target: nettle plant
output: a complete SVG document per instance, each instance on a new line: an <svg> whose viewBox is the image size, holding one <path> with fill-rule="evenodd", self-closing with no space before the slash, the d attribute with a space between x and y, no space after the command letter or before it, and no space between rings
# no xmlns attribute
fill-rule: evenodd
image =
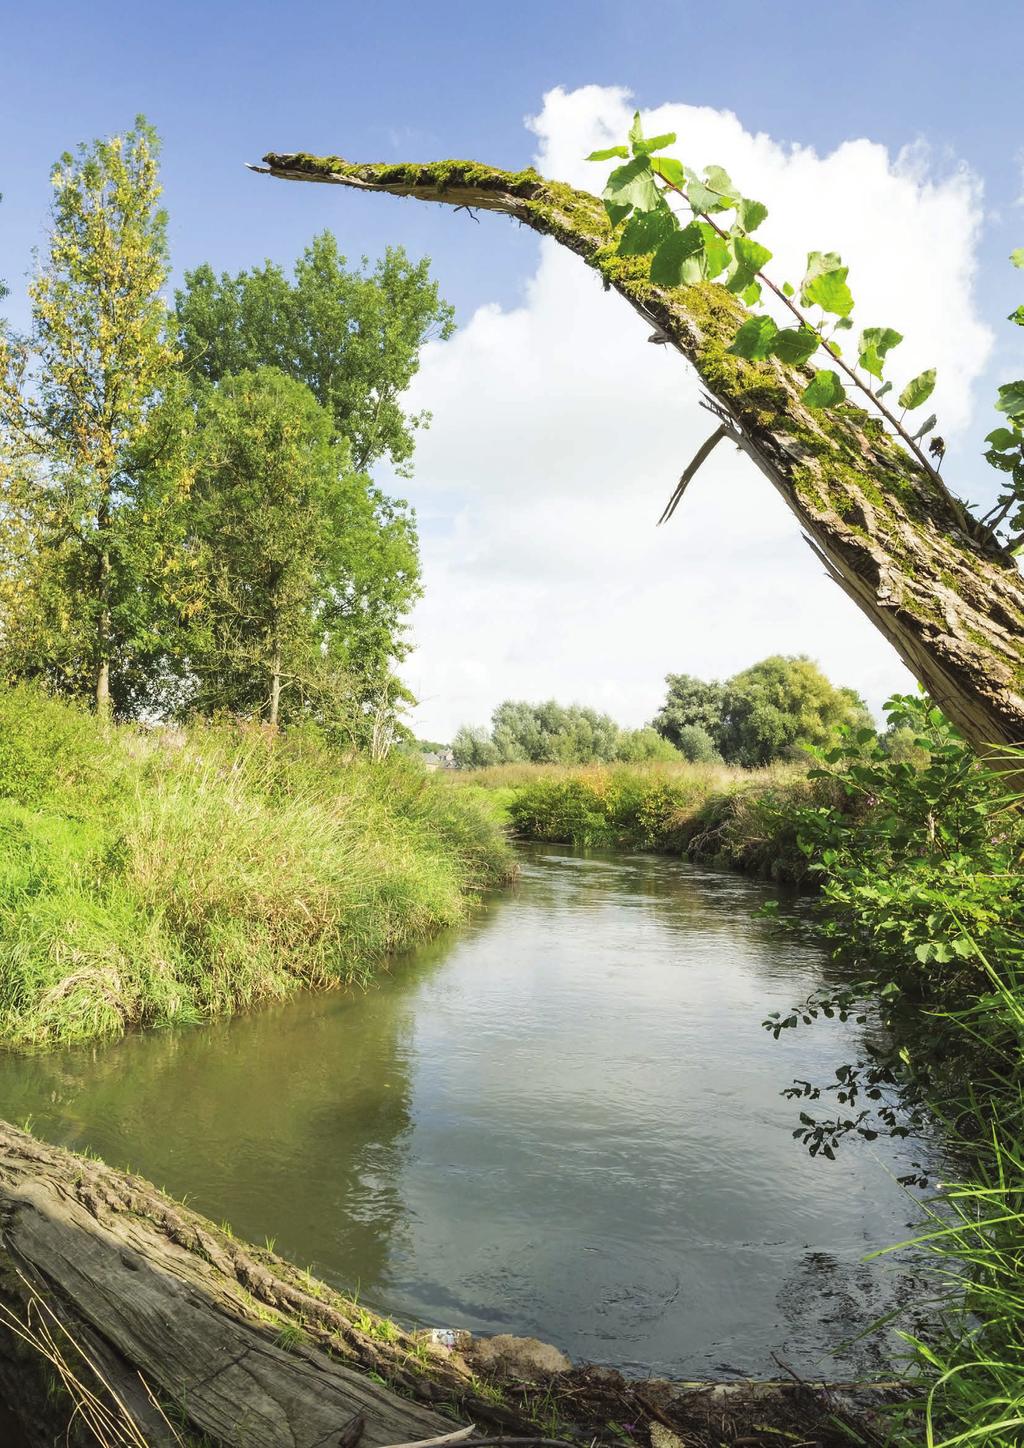
<svg viewBox="0 0 1024 1448"><path fill-rule="evenodd" d="M937 475L945 450L944 440L934 433L938 417L930 413L921 424L906 419L929 401L936 383L935 368L909 379L897 395L895 412L887 400L895 385L884 376L890 353L904 340L902 334L888 326L864 327L855 346L855 363L846 358L838 336L853 329L854 298L848 283L848 269L837 252L810 251L806 271L798 288L787 281L777 284L764 271L773 253L753 236L769 213L764 203L743 196L722 166L707 166L702 177L677 159L659 154L677 142L675 132L645 138L637 111L625 144L594 151L588 161L622 160L609 176L602 196L622 256L650 256L650 280L669 287L714 280L755 309L770 295L794 320L784 327L763 310L741 324L729 351L752 361L774 357L794 366L804 365L823 352L829 364L821 366L802 392L803 403L814 409L832 409L847 400L847 387L856 388L913 455L930 472ZM988 435L985 458L1011 480L986 521L992 529L1004 524L1011 534L1024 534L1024 380L1001 387L996 405L1008 422ZM1024 326L1024 304L1009 319ZM1013 264L1024 268L1023 248L1012 255Z"/></svg>

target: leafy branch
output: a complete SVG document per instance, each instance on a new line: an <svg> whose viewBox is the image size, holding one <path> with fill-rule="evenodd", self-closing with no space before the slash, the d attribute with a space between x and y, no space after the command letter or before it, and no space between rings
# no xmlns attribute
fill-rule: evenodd
<svg viewBox="0 0 1024 1448"><path fill-rule="evenodd" d="M889 354L904 340L902 334L888 326L864 327L858 341L856 366L845 358L836 334L853 328L854 298L848 283L848 269L837 252L810 251L800 288L777 283L764 271L773 253L751 235L769 216L765 204L742 195L722 166L707 166L702 177L677 159L658 154L676 142L675 132L646 138L637 112L625 144L594 151L588 161L622 160L609 176L602 195L621 256L650 256L650 280L668 287L716 280L749 307L757 306L766 290L795 319L795 326L782 327L767 313L755 313L738 328L730 352L753 361L775 357L792 366L804 366L821 349L835 366L817 371L802 392L802 401L812 409L832 409L847 400L846 383L858 389L924 469L937 478L945 450L943 438L934 435L924 451L922 441L938 423L934 413L918 426L906 423L906 415L922 407L933 394L937 372L930 368L909 380L897 396L898 415L884 400L894 387L884 376ZM1024 384L1024 380L1000 387L997 408L1009 421L989 435L986 460L1012 477L1011 486L985 521L992 528L1000 526L1017 506L1010 529L1024 533ZM668 203L676 196L691 209L689 222ZM1024 304L1009 319L1024 327ZM1016 266L1024 266L1023 248L1010 257ZM808 316L808 308L818 308L819 318Z"/></svg>

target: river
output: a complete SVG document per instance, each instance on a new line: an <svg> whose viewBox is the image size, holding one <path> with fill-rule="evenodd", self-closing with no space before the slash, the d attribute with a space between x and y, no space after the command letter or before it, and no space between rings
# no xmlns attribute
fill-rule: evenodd
<svg viewBox="0 0 1024 1448"><path fill-rule="evenodd" d="M864 1256L906 1236L916 1207L895 1180L922 1151L882 1140L843 1147L834 1162L811 1159L792 1135L798 1108L778 1093L792 1078L825 1079L856 1053L856 1026L827 1021L772 1039L759 1024L821 983L829 967L820 946L757 915L771 887L676 860L573 853L550 847L524 851L522 881L484 904L470 923L402 959L369 990L312 995L209 1026L141 1034L101 1046L0 1059L1 1113L49 1139L135 1170L250 1240L275 1239L276 1250L405 1322L540 1336L580 1358L668 1376L779 1375L773 1351L803 1375L870 1375L891 1366L891 1338L846 1339L923 1291L913 1263Z"/></svg>

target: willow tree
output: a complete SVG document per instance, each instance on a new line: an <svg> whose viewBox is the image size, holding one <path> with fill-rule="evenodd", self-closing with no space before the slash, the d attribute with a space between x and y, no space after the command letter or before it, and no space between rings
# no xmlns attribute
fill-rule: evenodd
<svg viewBox="0 0 1024 1448"><path fill-rule="evenodd" d="M155 132L140 117L132 131L64 153L53 169L52 225L47 253L30 287L33 323L26 339L0 332L0 424L6 569L0 583L3 640L9 668L21 644L26 669L47 673L67 693L91 693L100 714L111 708L111 671L118 642L138 631L140 548L132 457L144 438L150 405L169 376L175 356L166 338L166 309L160 293L168 274L165 215L159 206L158 144Z"/></svg>
<svg viewBox="0 0 1024 1448"><path fill-rule="evenodd" d="M743 450L784 498L827 571L879 628L936 701L980 750L1024 742L1024 586L1011 547L987 523L972 516L939 477L940 439L925 453L924 430L907 428L886 402L885 359L900 339L890 328L871 328L861 335L857 367L852 367L817 312L845 328L851 310L845 270L835 254L812 253L800 290L770 282L764 270L771 253L750 235L768 213L761 204L741 196L721 168L711 167L702 177L658 153L675 137L643 138L637 120L627 143L593 158L619 161L601 198L542 177L532 169L512 173L468 161L384 164L352 163L336 156L269 153L258 170L283 179L331 184L508 216L567 247L626 299L653 332L652 339L676 349L695 371L718 426L680 480L669 515L695 469L715 444L726 437ZM1024 382L1000 390L1007 428L997 429L989 449L1011 480L1005 513L1018 506L1024 483L1021 424L1024 419ZM909 382L900 398L901 408L925 402L933 380L927 373ZM774 314L756 310L767 288L774 292ZM792 311L795 325L778 326L783 311Z"/></svg>

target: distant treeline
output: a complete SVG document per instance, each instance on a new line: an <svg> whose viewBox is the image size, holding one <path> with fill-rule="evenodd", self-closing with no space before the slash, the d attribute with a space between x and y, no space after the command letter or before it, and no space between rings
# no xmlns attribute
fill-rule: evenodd
<svg viewBox="0 0 1024 1448"><path fill-rule="evenodd" d="M650 725L635 730L620 727L610 716L582 706L507 700L494 710L490 729L466 726L460 728L451 745L457 767L465 769L513 763L585 764L685 759L691 762L723 762L752 768L801 756L808 746L826 745L843 725L875 731L867 704L851 689L834 687L813 661L805 657L772 656L721 683L673 673L667 676L668 693L664 704Z"/></svg>

